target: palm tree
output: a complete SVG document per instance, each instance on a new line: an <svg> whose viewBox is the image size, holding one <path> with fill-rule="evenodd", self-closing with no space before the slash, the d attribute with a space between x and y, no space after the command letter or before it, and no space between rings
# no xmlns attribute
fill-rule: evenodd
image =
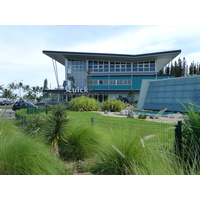
<svg viewBox="0 0 200 200"><path fill-rule="evenodd" d="M30 89L31 89L29 85L24 85L23 87L23 91L29 93ZM24 96L28 96L30 95L26 95Z"/></svg>
<svg viewBox="0 0 200 200"><path fill-rule="evenodd" d="M18 89L17 88L17 84L16 84L13 82L12 82L8 84L8 87L11 91L12 89L13 97L14 98L17 96L15 95L14 94L14 90Z"/></svg>
<svg viewBox="0 0 200 200"><path fill-rule="evenodd" d="M33 99L35 99L35 96L32 91L28 91L26 95L26 98Z"/></svg>
<svg viewBox="0 0 200 200"><path fill-rule="evenodd" d="M2 93L1 91L2 95L1 97L6 98L12 98L13 96L12 91L8 89L2 89Z"/></svg>
<svg viewBox="0 0 200 200"><path fill-rule="evenodd" d="M13 82L12 82L8 84L8 88L11 90L13 90L17 89L17 85Z"/></svg>
<svg viewBox="0 0 200 200"><path fill-rule="evenodd" d="M3 90L3 85L0 85L0 90Z"/></svg>
<svg viewBox="0 0 200 200"><path fill-rule="evenodd" d="M23 87L23 83L21 82L20 81L17 85L18 90L19 88L20 94L20 99L21 97L21 90Z"/></svg>

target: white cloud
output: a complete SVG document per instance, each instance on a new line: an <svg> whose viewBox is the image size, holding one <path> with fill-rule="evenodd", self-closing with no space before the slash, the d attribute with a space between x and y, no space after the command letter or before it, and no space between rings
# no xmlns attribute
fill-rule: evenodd
<svg viewBox="0 0 200 200"><path fill-rule="evenodd" d="M6 27L6 31L2 31L4 27L0 27L2 33L0 41L0 53L1 51L0 64L1 72L0 85L4 83L5 85L14 80L18 81L23 80L25 84L42 86L45 78L46 78L52 83L52 87L56 87L56 82L51 59L42 53L42 50L53 50L95 52L129 54L136 54L181 49L182 51L181 57L185 56L188 62L200 62L199 51L200 41L199 37L200 33L200 26L177 26L173 25L171 26L116 26L116 28L109 26L63 26L55 27L41 26L41 30L39 26L21 27ZM58 64L60 83L61 85L64 78L64 66ZM82 35L77 35L77 31Z"/></svg>
<svg viewBox="0 0 200 200"><path fill-rule="evenodd" d="M177 32L180 32L180 28L175 26L151 26L143 27L143 26L139 29L135 30L134 28L127 30L119 35L112 37L107 38L107 40L100 40L97 42L84 43L76 45L71 47L70 50L78 51L101 52L125 53L137 54L140 53L146 53L154 51L171 50L177 48L176 42L180 39L181 35Z"/></svg>
<svg viewBox="0 0 200 200"><path fill-rule="evenodd" d="M200 52L195 52L190 54L189 54L185 56L187 64L190 65L194 60L194 64L195 63L199 62L200 64Z"/></svg>

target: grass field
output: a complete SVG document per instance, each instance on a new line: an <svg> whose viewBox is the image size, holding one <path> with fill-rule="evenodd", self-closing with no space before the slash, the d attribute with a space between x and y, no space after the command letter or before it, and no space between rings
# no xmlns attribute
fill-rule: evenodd
<svg viewBox="0 0 200 200"><path fill-rule="evenodd" d="M84 172L90 172L94 174L111 174L115 175L120 174L172 174L176 173L173 167L173 159L169 159L168 154L173 158L174 148L174 137L175 133L174 128L175 124L162 123L130 118L105 116L95 112L87 112L67 111L67 115L71 118L70 122L66 131L66 143L60 144L62 158L71 166L71 164L76 167L72 170L77 170ZM30 128L30 123L33 129L26 132L28 133L39 128L40 134L43 134L44 129L43 124L37 123L35 121L40 121L42 116L45 120L51 113L29 114L27 114L26 110L21 110L16 113L21 116L26 115L27 119L27 128ZM18 123L20 129L21 119L19 117ZM94 119L94 123L90 123L92 118Z"/></svg>
<svg viewBox="0 0 200 200"><path fill-rule="evenodd" d="M76 121L77 121L82 124L92 125L91 120L91 118L94 118L94 128L100 132L109 133L112 129L118 132L122 132L125 130L129 130L129 132L132 132L133 136L138 135L136 136L141 136L142 139L145 136L155 136L150 139L151 140L145 141L147 142L151 145L156 147L157 148L165 148L172 150L174 146L174 124L170 124L157 122L152 122L139 119L127 118L116 117L104 116L98 113L92 112L79 112L69 111L69 115Z"/></svg>

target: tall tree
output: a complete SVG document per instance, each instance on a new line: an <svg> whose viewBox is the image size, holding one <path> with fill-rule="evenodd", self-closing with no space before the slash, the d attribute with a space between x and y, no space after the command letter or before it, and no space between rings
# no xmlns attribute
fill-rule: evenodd
<svg viewBox="0 0 200 200"><path fill-rule="evenodd" d="M183 76L187 76L188 74L187 69L187 65L185 57L183 57L182 66L183 72Z"/></svg>
<svg viewBox="0 0 200 200"><path fill-rule="evenodd" d="M17 84L17 88L19 89L19 95L21 99L22 96L22 92L23 84L24 83L20 82Z"/></svg>
<svg viewBox="0 0 200 200"><path fill-rule="evenodd" d="M13 95L11 90L7 89L2 89L1 95L2 93L1 97L4 98L13 98Z"/></svg>
<svg viewBox="0 0 200 200"><path fill-rule="evenodd" d="M43 85L44 90L48 89L48 80L46 78L44 81L44 87Z"/></svg>
<svg viewBox="0 0 200 200"><path fill-rule="evenodd" d="M189 69L189 75L193 75L194 73L194 67L193 63L191 63Z"/></svg>
<svg viewBox="0 0 200 200"><path fill-rule="evenodd" d="M133 105L134 103L134 99L135 95L133 90L129 90L128 95L127 95L130 105Z"/></svg>

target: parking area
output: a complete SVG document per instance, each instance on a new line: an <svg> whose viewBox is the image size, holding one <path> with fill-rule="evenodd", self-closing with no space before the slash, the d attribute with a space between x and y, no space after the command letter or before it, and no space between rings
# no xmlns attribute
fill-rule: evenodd
<svg viewBox="0 0 200 200"><path fill-rule="evenodd" d="M4 108L1 107L0 110L0 117L5 117L3 118L11 119L15 117L14 111L11 109L6 107Z"/></svg>

